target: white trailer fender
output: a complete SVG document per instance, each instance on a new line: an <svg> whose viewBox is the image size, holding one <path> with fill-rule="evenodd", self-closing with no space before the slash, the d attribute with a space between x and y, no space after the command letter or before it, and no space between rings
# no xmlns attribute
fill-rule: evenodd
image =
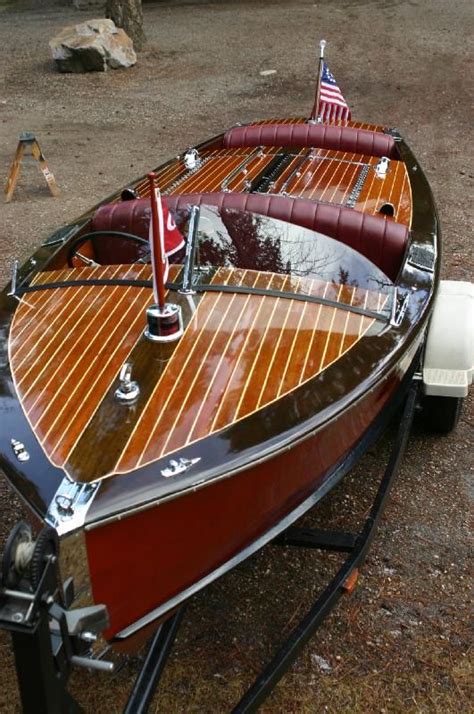
<svg viewBox="0 0 474 714"><path fill-rule="evenodd" d="M425 394L452 397L465 397L472 382L474 369L474 283L445 280L440 283L427 333L423 363L423 386Z"/></svg>

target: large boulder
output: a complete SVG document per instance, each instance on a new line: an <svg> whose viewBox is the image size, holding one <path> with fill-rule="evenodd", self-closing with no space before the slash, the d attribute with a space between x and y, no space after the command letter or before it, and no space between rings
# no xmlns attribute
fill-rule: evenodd
<svg viewBox="0 0 474 714"><path fill-rule="evenodd" d="M65 28L51 40L49 44L58 70L62 72L75 72L104 71L109 67L114 69L130 67L136 63L136 57L132 41L122 28L117 28L113 21L108 19L96 19Z"/></svg>

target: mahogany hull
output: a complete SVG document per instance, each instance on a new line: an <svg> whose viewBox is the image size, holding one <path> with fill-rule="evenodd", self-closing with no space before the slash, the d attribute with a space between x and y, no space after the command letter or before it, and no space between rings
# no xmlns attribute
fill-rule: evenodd
<svg viewBox="0 0 474 714"><path fill-rule="evenodd" d="M255 543L263 544L262 537L283 521L313 493L313 504L324 495L326 485L346 455L354 449L399 391L403 374L398 367L376 388L307 439L263 462L230 477L119 520L114 520L87 531L86 540L93 593L95 602L107 602L111 623L105 637L122 639L135 635L154 620L170 613L177 604L235 564L232 560Z"/></svg>

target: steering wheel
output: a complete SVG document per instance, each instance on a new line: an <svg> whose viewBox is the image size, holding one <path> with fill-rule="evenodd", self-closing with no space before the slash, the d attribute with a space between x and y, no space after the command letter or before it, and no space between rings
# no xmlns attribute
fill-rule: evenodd
<svg viewBox="0 0 474 714"><path fill-rule="evenodd" d="M69 248L67 256L67 262L69 267L75 267L72 259L76 258L90 266L95 266L99 264L96 261L83 255L79 252L79 248L86 242L92 239L108 236L117 236L135 243L148 246L149 244L148 240L136 235L124 232L106 230L87 233L74 240ZM133 262L148 262L149 256L144 256Z"/></svg>

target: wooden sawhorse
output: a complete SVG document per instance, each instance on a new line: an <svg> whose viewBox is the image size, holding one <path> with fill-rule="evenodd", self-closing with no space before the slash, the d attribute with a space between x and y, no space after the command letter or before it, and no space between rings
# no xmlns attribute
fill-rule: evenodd
<svg viewBox="0 0 474 714"><path fill-rule="evenodd" d="M26 149L29 149L30 154L38 163L40 169L53 196L58 196L60 191L53 174L49 169L36 137L32 132L21 132L18 144L13 161L10 168L5 189L5 202L10 202L12 198L18 179L20 173L21 165Z"/></svg>

